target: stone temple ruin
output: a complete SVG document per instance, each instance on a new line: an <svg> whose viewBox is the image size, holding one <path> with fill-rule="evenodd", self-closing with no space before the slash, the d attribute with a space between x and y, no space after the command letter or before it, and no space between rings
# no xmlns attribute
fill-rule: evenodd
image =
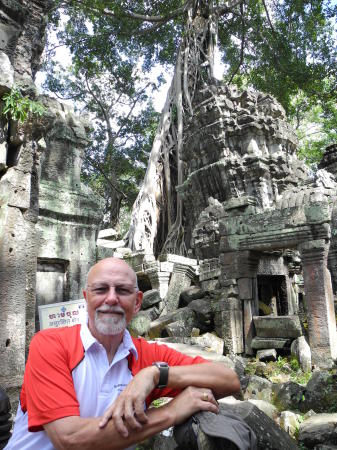
<svg viewBox="0 0 337 450"><path fill-rule="evenodd" d="M315 175L296 157L296 137L287 122L282 107L269 95L247 91L241 93L234 89L216 84L200 88L194 103L194 118L184 130L186 137L182 155L187 177L176 189L184 204L188 257L164 253L156 257L139 249L118 248L106 238L96 241L102 214L99 199L79 181L83 151L87 144L86 123L74 115L71 109L51 99L41 98L47 109L43 118L19 126L5 117L0 117L0 284L2 295L0 301L0 383L10 394L21 384L28 344L38 326L37 305L81 298L87 270L96 260L113 255L124 258L136 270L141 288L146 292L143 310L131 326L134 333L153 337L188 338L199 328L200 332L215 331L224 340L224 352L251 355L258 349L289 347L291 341L304 334L308 337L314 365L326 366L337 357L337 343L334 299L337 289L337 224L336 201L337 146L329 147ZM0 13L0 97L17 83L33 98L37 95L33 81L42 51L47 1L21 1L21 13L7 5Z"/></svg>
<svg viewBox="0 0 337 450"><path fill-rule="evenodd" d="M153 336L152 328L168 322L163 313L172 313L179 305L178 284L181 289L198 279L198 283L203 290L214 320L214 329L224 340L226 353L252 354L258 349L287 347L291 341L305 332L308 336L314 365L327 366L337 355L336 325L334 309L334 298L336 273L335 240L334 236L336 185L333 174L336 147L332 146L327 151L315 176L296 156L296 136L286 121L282 107L269 95L251 92L238 93L237 89L214 85L201 89L194 105L194 118L186 131L187 136L182 156L187 168L187 177L183 183L175 188L183 200L186 211L185 233L191 237L189 253L194 259L163 255L149 266L148 255L144 255L143 272L148 273L152 287L168 290L161 315L149 328L149 335ZM307 323L307 331L301 329L299 318L304 310ZM178 325L183 316L179 311L169 319ZM171 325L171 331L166 328L166 333L176 337L178 326ZM169 261L173 264L170 282L167 270Z"/></svg>

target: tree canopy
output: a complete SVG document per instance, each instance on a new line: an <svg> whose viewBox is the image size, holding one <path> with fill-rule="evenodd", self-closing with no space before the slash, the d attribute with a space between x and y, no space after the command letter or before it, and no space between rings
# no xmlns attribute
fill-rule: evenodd
<svg viewBox="0 0 337 450"><path fill-rule="evenodd" d="M109 187L114 194L110 199L110 211L117 216L123 196L129 187L139 182L149 148L149 141L153 135L154 115L148 103L149 87L155 89L154 80L144 80L145 76L155 64L176 66L182 42L188 37L190 59L182 57L182 72L189 71L189 76L182 76L182 85L195 82L205 66L209 77L213 76L215 47L219 49L225 67L224 82L251 87L272 94L281 102L294 123L316 117L321 123L323 140L325 144L336 137L336 69L337 51L335 43L337 4L328 0L286 0L278 1L268 0L156 0L152 1L106 0L65 0L56 4L51 23L56 24L60 17L61 8L67 19L64 29L58 36L60 44L68 46L72 55L72 76L62 77L51 67L48 87L60 95L74 98L96 117L96 128L93 134L93 144L87 155L86 178ZM191 89L185 86L182 100L182 118L191 104ZM194 27L200 28L200 33L189 34L192 21ZM199 53L191 51L193 46ZM199 45L207 40L207 45ZM313 117L314 106L317 113Z"/></svg>

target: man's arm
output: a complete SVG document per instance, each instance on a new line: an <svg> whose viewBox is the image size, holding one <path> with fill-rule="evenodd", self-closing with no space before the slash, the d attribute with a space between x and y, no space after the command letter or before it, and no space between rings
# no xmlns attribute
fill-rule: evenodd
<svg viewBox="0 0 337 450"><path fill-rule="evenodd" d="M149 413L144 411L144 403L146 398L153 389L157 386L159 379L159 369L153 365L140 371L132 380L111 406L106 410L100 422L100 427L104 427L111 418L117 429L122 436L126 437L129 434L126 425L133 430L140 430L147 422ZM189 386L204 388L205 393L209 396L210 400L215 402L214 398L221 398L225 396L240 391L240 383L237 376L233 370L226 368L222 363L207 363L179 366L172 366L169 368L168 387L183 390Z"/></svg>
<svg viewBox="0 0 337 450"><path fill-rule="evenodd" d="M208 402L203 399L204 388L200 388L188 387L174 399L170 402L159 408L153 408L148 411L147 416L147 422L142 426L140 430L135 431L130 429L126 438L121 436L114 423L111 419L103 429L99 428L99 418L92 418L68 417L59 419L43 426L53 444L56 450L91 450L95 448L101 450L122 450L155 434L171 426L181 423L197 411L203 410L218 413L218 408L216 402L210 395Z"/></svg>

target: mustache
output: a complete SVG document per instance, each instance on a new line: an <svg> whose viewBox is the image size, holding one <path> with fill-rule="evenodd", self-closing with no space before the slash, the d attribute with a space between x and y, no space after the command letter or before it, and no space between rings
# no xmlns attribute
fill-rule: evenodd
<svg viewBox="0 0 337 450"><path fill-rule="evenodd" d="M121 314L124 316L125 316L125 314L124 310L120 307L116 306L102 305L100 308L96 309L96 312L108 313L112 313Z"/></svg>

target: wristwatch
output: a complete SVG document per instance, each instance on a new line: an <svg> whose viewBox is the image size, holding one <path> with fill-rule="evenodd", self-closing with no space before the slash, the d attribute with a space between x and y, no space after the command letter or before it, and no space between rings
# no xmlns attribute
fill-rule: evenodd
<svg viewBox="0 0 337 450"><path fill-rule="evenodd" d="M164 362L158 361L160 362L153 362L152 365L156 366L159 370L160 372L159 379L158 383L156 387L159 388L163 388L167 386L169 369L169 365L165 362Z"/></svg>

